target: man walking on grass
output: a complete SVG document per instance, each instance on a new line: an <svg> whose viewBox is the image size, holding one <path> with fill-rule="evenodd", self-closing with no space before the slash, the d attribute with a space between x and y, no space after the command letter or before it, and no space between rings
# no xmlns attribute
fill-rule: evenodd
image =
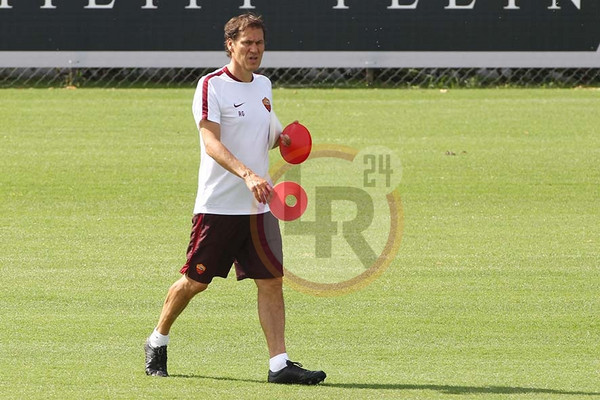
<svg viewBox="0 0 600 400"><path fill-rule="evenodd" d="M305 370L300 364L289 360L285 344L285 313L282 287L283 267L282 243L278 222L269 211L268 204L273 194L273 188L268 176L268 151L282 141L289 144L289 137L269 137L272 108L271 82L268 78L254 73L260 66L265 46L265 28L262 18L250 13L232 18L225 26L225 48L230 60L228 65L200 79L193 102L193 114L200 133L201 153L197 196L194 211L193 224L186 262L180 272L184 275L170 287L156 327L145 344L146 374L155 376L167 377L167 347L171 326L193 297L206 289L214 277L226 277L234 263L238 280L250 278L256 283L258 294L258 314L270 354L268 382L312 385L322 382L326 376L325 372Z"/></svg>

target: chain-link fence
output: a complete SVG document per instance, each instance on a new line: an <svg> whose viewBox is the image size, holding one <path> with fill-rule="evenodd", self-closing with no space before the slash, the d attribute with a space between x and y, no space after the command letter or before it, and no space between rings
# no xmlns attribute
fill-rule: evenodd
<svg viewBox="0 0 600 400"><path fill-rule="evenodd" d="M383 68L379 69L355 68L269 68L259 71L270 77L275 87L342 87L353 88L368 87L405 88L414 87L431 88L520 86L527 87L559 87L600 86L600 68ZM211 68L0 68L0 88L45 87L118 87L122 88L135 87L194 87L199 77L214 70L218 67Z"/></svg>

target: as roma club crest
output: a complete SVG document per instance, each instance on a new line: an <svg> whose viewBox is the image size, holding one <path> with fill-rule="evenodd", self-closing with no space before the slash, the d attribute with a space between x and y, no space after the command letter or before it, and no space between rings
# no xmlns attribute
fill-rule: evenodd
<svg viewBox="0 0 600 400"><path fill-rule="evenodd" d="M206 270L206 267L202 264L201 263L196 265L196 271L199 275L203 274Z"/></svg>
<svg viewBox="0 0 600 400"><path fill-rule="evenodd" d="M268 98L264 97L266 98L263 98L262 102L266 109L270 112L271 112L271 104Z"/></svg>

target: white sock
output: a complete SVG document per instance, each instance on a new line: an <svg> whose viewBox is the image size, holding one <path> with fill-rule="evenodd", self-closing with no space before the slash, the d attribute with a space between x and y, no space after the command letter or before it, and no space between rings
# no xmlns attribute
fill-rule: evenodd
<svg viewBox="0 0 600 400"><path fill-rule="evenodd" d="M289 360L287 353L282 353L270 358L269 363L269 368L271 372L277 372L281 370L287 366L286 361Z"/></svg>
<svg viewBox="0 0 600 400"><path fill-rule="evenodd" d="M163 335L161 334L155 329L149 338L149 343L151 347L160 347L168 345L169 341L169 335Z"/></svg>

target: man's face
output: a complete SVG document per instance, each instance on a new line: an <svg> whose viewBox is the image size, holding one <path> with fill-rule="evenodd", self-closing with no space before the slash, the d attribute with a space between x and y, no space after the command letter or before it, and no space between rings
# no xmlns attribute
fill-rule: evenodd
<svg viewBox="0 0 600 400"><path fill-rule="evenodd" d="M265 47L264 34L263 30L258 28L249 27L239 33L237 40L230 40L228 44L232 60L245 70L249 72L255 72L260 66Z"/></svg>

